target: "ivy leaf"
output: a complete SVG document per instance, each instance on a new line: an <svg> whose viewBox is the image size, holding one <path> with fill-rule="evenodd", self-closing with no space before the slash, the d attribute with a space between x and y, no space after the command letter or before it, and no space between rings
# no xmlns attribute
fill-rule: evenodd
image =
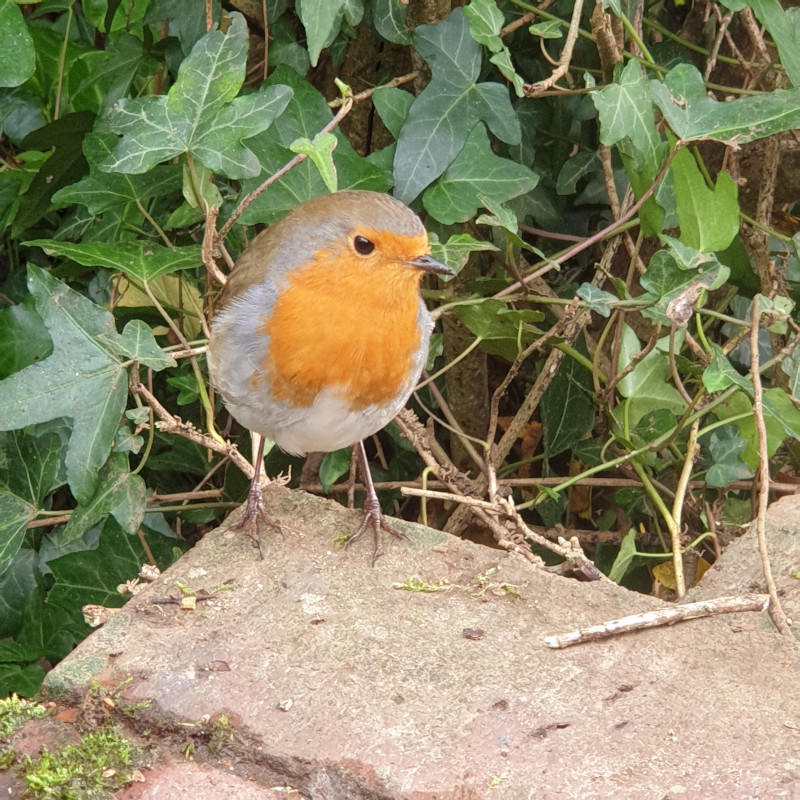
<svg viewBox="0 0 800 800"><path fill-rule="evenodd" d="M268 132L252 138L248 144L256 154L266 174L271 174L286 164L294 156L289 146L299 138L313 139L330 121L333 115L323 96L312 86L289 67L282 65L276 68L265 85L270 86L273 82L288 85L293 92L290 102ZM273 222L304 201L324 193L326 188L318 169L308 159L284 176L256 199L239 218L243 224ZM338 142L333 158L338 178L338 189L367 189L380 192L389 189L383 170L371 164L357 154L344 136L337 131L333 133ZM243 192L248 192L257 187L261 180L251 179L243 182Z"/></svg>
<svg viewBox="0 0 800 800"><path fill-rule="evenodd" d="M472 252L483 251L499 251L498 247L488 241L478 240L467 234L452 234L445 243L440 242L438 235L431 231L429 236L431 245L431 253L438 260L443 262L457 272L463 268ZM445 277L445 282L449 279Z"/></svg>
<svg viewBox="0 0 800 800"><path fill-rule="evenodd" d="M608 146L617 145L626 172L637 197L641 197L650 186L660 170L668 152L668 145L659 134L655 124L655 118L641 66L632 59L621 71L614 70L619 79L591 96L599 115L601 141ZM653 197L648 198L640 212L644 233L652 236L661 230L669 204L667 196L671 189L671 175L670 182L662 181Z"/></svg>
<svg viewBox="0 0 800 800"><path fill-rule="evenodd" d="M726 402L715 409L715 415L721 419L727 419L733 417L741 417L732 420L731 424L735 425L740 437L747 443L739 455L740 459L754 472L759 466L758 443L752 400L744 391L738 391ZM781 422L772 415L765 413L764 420L767 436L767 445L768 457L772 457L786 438L786 433Z"/></svg>
<svg viewBox="0 0 800 800"><path fill-rule="evenodd" d="M705 388L710 392L722 391L734 384L745 390L748 394L752 395L752 383L749 378L741 375L732 365L720 346L715 343L710 343L712 355L708 365L703 372L702 381Z"/></svg>
<svg viewBox="0 0 800 800"><path fill-rule="evenodd" d="M0 309L0 380L5 377L47 357L52 351L52 343L45 327L35 309L33 298L29 295L20 303Z"/></svg>
<svg viewBox="0 0 800 800"><path fill-rule="evenodd" d="M143 520L145 508L145 485L142 477L129 473L127 457L123 453L113 452L100 472L97 488L88 504L79 504L71 516L63 534L59 539L59 546L65 547L83 536L85 532L110 514L116 519L122 529L129 534L136 533Z"/></svg>
<svg viewBox="0 0 800 800"><path fill-rule="evenodd" d="M727 249L739 231L739 217L738 188L728 172L720 172L714 189L708 187L692 154L685 148L681 148L676 154L671 166L674 182L677 210L681 231L679 241L702 252L711 252Z"/></svg>
<svg viewBox="0 0 800 800"><path fill-rule="evenodd" d="M600 136L602 143L609 146L622 143L622 148L631 159L637 171L655 176L663 159L663 141L657 131L652 104L647 96L647 84L640 64L632 59L624 67L615 82L609 84L591 96L600 118Z"/></svg>
<svg viewBox="0 0 800 800"><path fill-rule="evenodd" d="M551 458L567 450L571 450L577 442L593 429L594 421L594 408L592 400L593 389L591 372L572 357L564 360L544 393L541 403L543 442L545 457ZM576 348L585 355L587 350L581 340Z"/></svg>
<svg viewBox="0 0 800 800"><path fill-rule="evenodd" d="M685 299L693 305L699 294L700 289L711 291L723 285L730 273L729 268L720 263L713 255L702 254L692 248L691 253L695 257L686 258L688 248L681 245L680 250L675 248L677 241L665 236L661 239L668 244L668 250L660 250L653 254L646 272L641 276L640 283L647 292L636 299L654 301L654 307L641 310L643 315L650 319L668 325L675 320L675 314L668 314L668 308L671 303L689 290L694 289L693 295ZM676 255L682 256L679 261Z"/></svg>
<svg viewBox="0 0 800 800"><path fill-rule="evenodd" d="M73 426L66 453L67 480L78 503L87 504L94 493L100 469L107 459L124 410L127 394L127 373L123 361L106 342L112 338L126 339L116 333L112 315L34 265L28 265L28 286L53 342L53 354L45 360L12 375L0 383L0 430L9 431L61 417L71 418ZM133 343L127 342L122 347L133 347Z"/></svg>
<svg viewBox="0 0 800 800"><path fill-rule="evenodd" d="M49 239L27 241L27 245L41 247L48 254L53 254L68 258L84 266L103 267L116 271L120 271L141 281L148 281L163 275L181 270L195 268L202 264L201 246L197 245L169 248L147 242L121 242L114 244L99 242L91 242L78 244Z"/></svg>
<svg viewBox="0 0 800 800"><path fill-rule="evenodd" d="M397 143L394 165L395 197L408 204L446 170L463 147L470 132L479 121L485 121L493 134L508 144L519 144L521 137L520 123L511 104L506 87L496 83L476 83L481 69L481 48L471 35L469 24L462 8L455 8L446 20L436 25L425 25L415 29L414 40L415 48L431 67L432 80L415 101Z"/></svg>
<svg viewBox="0 0 800 800"><path fill-rule="evenodd" d="M734 481L750 479L753 475L753 470L740 458L748 443L739 434L736 428L732 425L726 425L710 433L709 442L709 451L713 460L713 464L706 473L706 481L710 486L725 487Z"/></svg>
<svg viewBox="0 0 800 800"><path fill-rule="evenodd" d="M463 148L438 181L426 191L423 197L423 205L430 214L443 224L451 224L470 220L483 204L479 198L483 196L499 204L532 190L537 185L539 177L527 167L496 155L492 151L485 127L479 122L470 134Z"/></svg>
<svg viewBox="0 0 800 800"><path fill-rule="evenodd" d="M249 95L236 97L244 81L248 41L247 27L243 17L234 12L228 34L213 30L197 42L188 58L182 62L177 79L166 96L119 101L109 112L108 123L111 131L123 135L112 154L101 163L101 169L108 172L144 173L160 162L188 152L210 169L235 179L257 176L261 169L255 154L241 141L264 131L284 109L292 94L286 86L271 86Z"/></svg>
<svg viewBox="0 0 800 800"><path fill-rule="evenodd" d="M46 431L36 434L32 432L18 430L0 433L0 451L5 462L0 470L0 483L11 492L37 509L42 509L45 497L59 485L58 479L60 468L61 439L54 431Z"/></svg>
<svg viewBox="0 0 800 800"><path fill-rule="evenodd" d="M504 23L504 16L497 6L495 0L473 0L464 8L464 12L468 18L472 37L477 42L495 53L500 51L503 45L499 35Z"/></svg>
<svg viewBox="0 0 800 800"><path fill-rule="evenodd" d="M668 73L663 83L656 80L650 81L649 94L661 110L670 127L678 137L685 140L711 139L737 145L741 145L776 133L800 128L800 88L785 90L774 90L766 94L741 98L725 102L718 102L707 95L702 76L694 66L681 63Z"/></svg>
<svg viewBox="0 0 800 800"><path fill-rule="evenodd" d="M72 107L77 111L89 111L95 114L104 114L120 99L124 96L137 73L146 63L150 67L146 70L151 74L157 71L160 65L147 59L142 41L128 33L122 33L115 41L106 40L106 50L92 50L78 57L67 73L67 86Z"/></svg>
<svg viewBox="0 0 800 800"><path fill-rule="evenodd" d="M658 409L665 409L677 414L682 413L687 405L678 390L666 382L670 377L670 365L665 353L657 346L640 361L636 365L633 370L622 378L617 385L619 393L627 399L629 424L634 427L644 415ZM618 368L621 372L631 363L632 359L640 353L641 347L637 336L630 326L624 325L618 360Z"/></svg>
<svg viewBox="0 0 800 800"><path fill-rule="evenodd" d="M113 517L109 517L104 526L96 549L84 549L49 560L47 564L52 572L55 582L48 594L47 602L66 610L74 621L82 623L80 608L88 603L110 607L121 607L125 601L116 589L118 585L137 576L142 563L149 561L139 538L125 533ZM173 561L170 540L160 536L148 537L148 544L159 566L165 568Z"/></svg>
<svg viewBox="0 0 800 800"><path fill-rule="evenodd" d="M346 448L336 451L326 453L321 463L319 470L320 482L323 488L323 491L327 493L335 482L349 471L351 463L352 448Z"/></svg>
<svg viewBox="0 0 800 800"><path fill-rule="evenodd" d="M6 571L17 554L22 544L29 523L36 517L37 511L36 507L4 488L0 488L0 575Z"/></svg>
<svg viewBox="0 0 800 800"><path fill-rule="evenodd" d="M7 87L16 87L26 82L34 72L35 66L35 52L33 44L20 8L13 0L0 0L0 86Z"/></svg>
<svg viewBox="0 0 800 800"><path fill-rule="evenodd" d="M293 152L305 154L316 166L329 192L337 192L337 178L336 169L333 159L333 153L337 145L337 139L332 133L318 133L312 141L306 137L302 137L291 144L289 149Z"/></svg>
<svg viewBox="0 0 800 800"><path fill-rule="evenodd" d="M623 579L637 553L636 542L636 530L632 527L622 540L619 552L614 562L608 575L609 579L617 583Z"/></svg>
<svg viewBox="0 0 800 800"><path fill-rule="evenodd" d="M604 290L600 289L593 284L586 282L579 286L575 293L577 297L586 303L587 307L606 318L610 317L612 307L619 303L619 298L612 294Z"/></svg>
<svg viewBox="0 0 800 800"><path fill-rule="evenodd" d="M81 141L94 124L94 116L88 112L77 112L62 117L29 134L23 141L23 148L44 151L52 149L52 154L37 172L26 192L22 194L12 228L12 236L16 236L38 222L51 208L51 198L60 188L69 185L82 178L89 169L81 148Z"/></svg>
<svg viewBox="0 0 800 800"><path fill-rule="evenodd" d="M781 64L790 80L795 87L800 86L800 9L793 7L783 8L777 0L750 0L748 4L759 21L769 32L778 50Z"/></svg>
<svg viewBox="0 0 800 800"><path fill-rule="evenodd" d="M372 20L378 34L394 44L411 45L411 33L408 29L406 21L408 5L400 0L373 0L372 9Z"/></svg>
<svg viewBox="0 0 800 800"><path fill-rule="evenodd" d="M316 68L321 50L332 42L341 27L343 17L351 27L358 25L363 15L363 3L359 0L298 0L297 5L298 14L306 31L309 55L312 67Z"/></svg>
<svg viewBox="0 0 800 800"><path fill-rule="evenodd" d="M414 101L414 96L410 93L398 88L383 88L375 91L371 97L376 110L385 125L395 139L399 137L403 126L408 116L411 107Z"/></svg>
<svg viewBox="0 0 800 800"><path fill-rule="evenodd" d="M118 139L112 134L87 133L83 143L83 151L90 168L90 175L78 182L63 188L54 194L52 199L54 204L80 204L86 206L95 216L113 208L122 207L130 203L145 203L152 198L162 196L174 191L180 180L181 168L178 164L156 166L145 174L135 175L102 172L99 168L100 163L110 156Z"/></svg>
<svg viewBox="0 0 800 800"><path fill-rule="evenodd" d="M509 309L506 304L499 300L489 299L479 303L456 307L455 313L464 325L475 335L483 339L482 346L486 352L504 357L509 361L513 361L520 349L520 345L524 347L536 336L542 335L542 331L534 324L545 318L541 312L526 309L522 310Z"/></svg>

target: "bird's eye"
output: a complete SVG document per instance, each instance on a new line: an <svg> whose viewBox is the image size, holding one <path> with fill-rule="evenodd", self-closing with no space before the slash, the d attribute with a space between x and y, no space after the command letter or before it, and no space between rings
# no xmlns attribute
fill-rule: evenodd
<svg viewBox="0 0 800 800"><path fill-rule="evenodd" d="M365 237L360 235L355 237L353 242L356 252L363 256L367 256L373 253L375 249L374 243Z"/></svg>

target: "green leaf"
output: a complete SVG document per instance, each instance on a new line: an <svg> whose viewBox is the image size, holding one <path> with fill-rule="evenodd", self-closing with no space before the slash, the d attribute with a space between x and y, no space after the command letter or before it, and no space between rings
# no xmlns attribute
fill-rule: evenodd
<svg viewBox="0 0 800 800"><path fill-rule="evenodd" d="M351 466L352 448L345 448L337 451L326 453L320 466L319 475L323 490L327 493L339 478L348 473Z"/></svg>
<svg viewBox="0 0 800 800"><path fill-rule="evenodd" d="M4 638L16 635L22 623L24 611L31 595L41 591L37 580L38 570L36 564L37 553L27 548L21 548L5 572L0 574L0 635Z"/></svg>
<svg viewBox="0 0 800 800"><path fill-rule="evenodd" d="M475 335L481 338L483 349L492 354L500 355L512 362L521 348L542 333L534 324L545 318L541 312L530 310L511 310L500 300L487 299L479 303L455 307L455 313L464 325Z"/></svg>
<svg viewBox="0 0 800 800"><path fill-rule="evenodd" d="M98 341L102 342L114 351L116 355L125 360L135 360L156 371L160 371L168 367L174 367L177 363L173 357L163 351L156 341L151 328L140 320L131 320L126 325L121 335L115 334L110 336L104 334L98 335Z"/></svg>
<svg viewBox="0 0 800 800"><path fill-rule="evenodd" d="M678 137L684 140L712 139L735 145L740 145L774 134L800 127L800 89L774 90L768 93L721 102L711 99L707 94L702 76L694 66L682 64L673 68L667 75L663 83L655 80L650 82L649 91L654 102L658 105L670 127Z"/></svg>
<svg viewBox="0 0 800 800"><path fill-rule="evenodd" d="M724 487L737 480L745 480L753 477L753 470L741 458L742 454L747 446L747 442L739 435L737 428L732 425L727 425L712 432L709 438L709 451L713 460L713 464L706 473L706 481L709 486Z"/></svg>
<svg viewBox="0 0 800 800"><path fill-rule="evenodd" d="M395 194L400 200L408 204L445 171L464 145L470 132L479 121L485 121L493 134L508 144L518 144L521 138L519 121L511 105L506 87L496 83L477 83L481 66L481 48L473 38L463 9L456 7L442 24L420 26L414 33L415 48L431 67L432 80L415 100L397 143L394 166Z"/></svg>
<svg viewBox="0 0 800 800"><path fill-rule="evenodd" d="M4 488L0 488L0 574L4 573L10 566L21 546L29 523L36 517L37 509L32 505Z"/></svg>
<svg viewBox="0 0 800 800"><path fill-rule="evenodd" d="M316 67L322 49L330 44L339 31L344 16L350 25L355 26L360 22L363 14L363 3L359 0L298 0L297 5L298 14L306 31L309 55L312 67Z"/></svg>
<svg viewBox="0 0 800 800"><path fill-rule="evenodd" d="M79 504L73 513L59 542L60 546L65 547L83 536L85 532L111 513L126 533L135 534L142 522L145 509L145 485L142 478L129 472L127 458L123 453L111 453L107 462L100 472L97 488L88 504Z"/></svg>
<svg viewBox="0 0 800 800"><path fill-rule="evenodd" d="M800 412L783 389L775 386L766 390L763 395L763 410L765 421L772 418L782 427L785 435L800 440Z"/></svg>
<svg viewBox="0 0 800 800"><path fill-rule="evenodd" d="M14 664L0 664L0 691L4 697L13 693L23 697L33 697L39 690L45 675L44 669L37 664L29 664L25 666Z"/></svg>
<svg viewBox="0 0 800 800"><path fill-rule="evenodd" d="M619 552L613 564L608 576L610 580L619 583L624 577L637 553L636 544L636 530L632 527L622 540Z"/></svg>
<svg viewBox="0 0 800 800"><path fill-rule="evenodd" d="M752 400L742 391L738 391L727 401L715 409L716 416L722 419L726 419L744 414L743 418L732 420L732 424L736 426L740 436L747 444L740 454L741 459L753 472L759 467L758 442ZM772 415L765 413L764 419L767 436L767 443L768 457L772 457L786 438L786 432L781 422Z"/></svg>
<svg viewBox="0 0 800 800"><path fill-rule="evenodd" d="M790 394L796 398L800 398L800 348L796 347L793 351L790 356L785 359L781 362L781 369L789 378L787 388ZM792 343L795 343L793 338Z"/></svg>
<svg viewBox="0 0 800 800"><path fill-rule="evenodd" d="M607 318L610 317L611 310L619 302L619 298L614 295L591 284L585 282L579 286L576 292L576 296L583 301L591 310L596 312Z"/></svg>
<svg viewBox="0 0 800 800"><path fill-rule="evenodd" d="M642 314L648 318L666 325L676 322L681 315L675 313L677 309L670 308L675 301L687 302L692 309L701 295L701 290L713 291L723 285L729 276L730 270L719 262L714 255L707 255L682 245L673 239L662 235L662 240L668 245L668 250L659 250L652 256L646 272L640 277L640 284L647 292L636 299L654 301L654 307L643 309Z"/></svg>
<svg viewBox="0 0 800 800"><path fill-rule="evenodd" d="M655 176L663 159L663 141L656 128L652 104L647 96L647 85L641 65L632 58L621 71L618 82L611 83L598 92L592 93L592 99L599 115L601 141L608 146L623 143L625 152L633 161L634 167L637 171Z"/></svg>
<svg viewBox="0 0 800 800"><path fill-rule="evenodd" d="M752 382L749 377L742 376L732 365L720 346L713 342L709 344L712 350L712 355L708 365L703 372L702 381L705 388L711 393L721 391L735 384L742 388L751 396L753 391Z"/></svg>
<svg viewBox="0 0 800 800"><path fill-rule="evenodd" d="M490 57L490 63L494 64L498 68L502 75L512 83L516 96L520 98L525 94L523 78L517 73L513 65L510 50L504 45L501 51Z"/></svg>
<svg viewBox="0 0 800 800"><path fill-rule="evenodd" d="M414 101L414 96L410 93L398 88L383 88L375 91L372 96L372 100L379 115L391 134L397 139L408 116L411 107Z"/></svg>
<svg viewBox="0 0 800 800"><path fill-rule="evenodd" d="M728 172L719 172L715 188L708 188L693 156L686 148L681 148L675 156L671 168L673 174L678 217L681 229L680 241L702 252L712 252L726 249L732 242L739 230L738 188Z"/></svg>
<svg viewBox="0 0 800 800"><path fill-rule="evenodd" d="M83 136L91 129L94 122L94 116L88 112L77 112L63 117L26 136L23 142L23 148L44 151L53 149L53 153L37 172L28 189L20 198L19 208L12 227L12 235L16 237L39 221L51 209L51 198L61 188L71 184L83 177L89 169L81 148Z"/></svg>
<svg viewBox="0 0 800 800"><path fill-rule="evenodd" d="M560 21L556 20L550 20L534 24L528 27L528 32L532 35L545 39L558 39L563 38L563 30Z"/></svg>
<svg viewBox="0 0 800 800"><path fill-rule="evenodd" d="M116 337L113 316L37 267L28 265L28 284L37 308L53 340L53 353L49 358L12 375L0 383L0 430L8 431L61 417L72 418L73 428L66 454L67 477L71 489L78 502L87 504L94 493L99 470L107 458L124 409L127 395L127 372L121 365L121 359L97 337Z"/></svg>
<svg viewBox="0 0 800 800"><path fill-rule="evenodd" d="M473 39L493 52L499 52L503 46L502 41L499 36L504 22L504 16L497 6L495 0L471 0L469 4L464 7L464 12L469 22L471 35Z"/></svg>
<svg viewBox="0 0 800 800"><path fill-rule="evenodd" d="M546 458L551 458L567 450L571 450L577 442L593 429L594 421L594 406L592 400L593 385L590 371L569 355L562 363L543 395L541 405L544 453ZM585 355L587 350L581 339L576 348Z"/></svg>
<svg viewBox="0 0 800 800"><path fill-rule="evenodd" d="M45 327L35 310L33 298L28 295L21 303L0 309L0 379L46 358L52 351L52 343Z"/></svg>
<svg viewBox="0 0 800 800"><path fill-rule="evenodd" d="M400 0L373 0L372 7L372 20L378 34L394 44L411 45L411 33L406 24L408 5Z"/></svg>
<svg viewBox="0 0 800 800"><path fill-rule="evenodd" d="M63 659L75 646L82 636L83 631L78 628L77 632L68 615L63 609L46 602L42 592L38 591L30 595L24 610L22 625L16 636L16 642L40 653L39 659L43 657L53 662Z"/></svg>
<svg viewBox="0 0 800 800"><path fill-rule="evenodd" d="M795 87L800 87L800 9L793 7L783 8L777 0L750 0L749 5L757 19L769 32L778 50L781 64L790 80Z"/></svg>
<svg viewBox="0 0 800 800"><path fill-rule="evenodd" d="M13 0L0 0L0 86L9 87L15 87L21 85L31 77L35 68L35 49L20 8Z"/></svg>
<svg viewBox="0 0 800 800"><path fill-rule="evenodd" d="M294 156L289 147L295 140L303 137L311 139L331 120L333 115L323 96L305 80L287 66L277 66L265 85L278 82L289 86L293 92L292 99L268 132L249 140L248 144L257 155L265 173L270 174L284 166ZM273 222L304 201L325 193L326 188L319 171L310 161L306 160L283 177L257 198L240 217L242 224ZM337 172L339 189L366 189L385 192L389 187L382 170L357 154L344 136L335 131L338 144L333 157ZM243 182L243 192L249 192L258 186L261 180L252 179Z"/></svg>
<svg viewBox="0 0 800 800"><path fill-rule="evenodd" d="M470 134L463 148L438 181L426 191L423 197L423 205L430 214L443 224L465 222L472 218L483 204L480 197L488 198L498 205L532 190L538 182L538 175L522 165L495 155L492 151L485 127L479 122Z"/></svg>
<svg viewBox="0 0 800 800"><path fill-rule="evenodd" d="M61 460L61 438L53 431L45 431L37 434L30 429L26 431L19 430L0 433L0 450L4 462L0 471L0 482L14 494L37 509L41 509L46 496L57 487Z"/></svg>
<svg viewBox="0 0 800 800"><path fill-rule="evenodd" d="M52 199L55 204L67 204L74 203L84 205L94 214L100 214L112 208L121 208L130 203L145 203L151 199L175 192L180 183L181 167L177 164L157 166L141 176L102 172L99 168L100 163L110 156L118 139L112 134L88 133L84 139L83 150L90 167L90 175L82 180L55 193Z"/></svg>
<svg viewBox="0 0 800 800"><path fill-rule="evenodd" d="M247 25L240 14L232 13L232 22L227 34L214 30L197 42L188 58L182 62L177 79L166 96L119 101L109 112L108 121L111 131L123 135L112 154L101 163L101 169L108 172L144 173L160 162L187 152L212 170L234 179L258 176L261 168L255 154L241 141L264 131L285 108L292 94L286 86L271 86L241 97L236 97L244 81L248 41Z"/></svg>
<svg viewBox="0 0 800 800"><path fill-rule="evenodd" d="M431 253L437 259L443 262L457 272L463 268L472 252L487 251L498 251L497 247L488 241L478 240L467 234L454 234L449 237L446 243L441 243L437 234L430 232ZM444 281L449 280L445 276Z"/></svg>
<svg viewBox="0 0 800 800"><path fill-rule="evenodd" d="M76 59L67 74L67 85L72 106L77 111L89 111L95 114L104 114L120 99L124 96L137 73L147 62L153 74L160 67L155 61L149 62L145 54L143 43L136 37L128 33L123 33L115 40L106 42L106 51L96 50L87 52Z"/></svg>
<svg viewBox="0 0 800 800"><path fill-rule="evenodd" d="M139 242L108 244L101 242L93 242L78 244L49 239L27 241L26 245L42 247L49 256L53 254L71 259L84 266L103 267L116 271L120 271L141 281L150 281L158 277L181 270L196 268L202 264L201 246L197 245L168 248L153 243Z"/></svg>
<svg viewBox="0 0 800 800"><path fill-rule="evenodd" d="M292 152L305 154L315 165L319 171L328 191L332 193L337 191L337 176L336 169L333 159L333 152L337 145L337 139L332 133L318 133L312 141L306 137L302 137L294 141L289 147Z"/></svg>
<svg viewBox="0 0 800 800"><path fill-rule="evenodd" d="M138 537L124 533L114 518L109 517L102 530L97 548L68 554L47 562L56 581L48 594L48 603L67 610L74 621L82 624L81 606L89 603L111 607L121 607L125 601L116 589L118 585L136 577L142 564L150 561ZM148 544L159 566L165 568L174 561L171 540L158 535L148 536Z"/></svg>
<svg viewBox="0 0 800 800"><path fill-rule="evenodd" d="M630 426L635 426L644 415L662 407L678 415L685 410L686 404L679 391L666 382L671 376L668 355L656 347L635 365L633 370L622 378L616 386L620 395L628 399L628 418ZM618 360L618 371L624 370L641 351L641 346L635 333L630 326L624 325Z"/></svg>
<svg viewBox="0 0 800 800"><path fill-rule="evenodd" d="M666 158L669 148L657 130L652 105L647 95L647 85L640 65L632 59L624 68L615 70L618 80L591 96L599 115L601 141L608 146L617 145L624 166L637 197L641 197L657 176ZM671 185L664 180L656 191L655 196L647 199L640 212L644 233L651 235L660 233L668 204L666 197Z"/></svg>

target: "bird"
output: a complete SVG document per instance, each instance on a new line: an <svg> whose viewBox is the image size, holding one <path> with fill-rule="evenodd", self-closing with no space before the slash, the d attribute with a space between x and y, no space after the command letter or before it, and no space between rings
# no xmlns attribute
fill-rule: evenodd
<svg viewBox="0 0 800 800"><path fill-rule="evenodd" d="M207 356L210 379L231 415L244 427L261 435L245 512L238 526L246 529L261 554L258 522L280 530L265 512L260 485L265 437L289 454L296 455L355 447L366 490L363 523L346 541L348 545L370 528L374 539L373 565L382 552L382 531L404 538L383 516L362 442L386 426L405 407L425 364L434 322L419 292L424 274L455 275L452 269L431 255L428 233L419 217L402 202L386 194L361 190L342 190L305 201L257 235L238 258L221 292L211 327Z"/></svg>

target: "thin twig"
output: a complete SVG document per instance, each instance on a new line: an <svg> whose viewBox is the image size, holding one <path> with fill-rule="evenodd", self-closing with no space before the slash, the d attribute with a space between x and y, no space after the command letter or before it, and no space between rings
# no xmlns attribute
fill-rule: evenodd
<svg viewBox="0 0 800 800"><path fill-rule="evenodd" d="M597 243L612 235L634 217L643 204L651 197L667 173L674 157L680 148L684 146L684 141L678 141L668 156L659 173L649 187L635 203L618 219L605 228L599 231L550 261L546 266L525 277L522 281L526 281L535 275L540 275L556 266L560 265ZM523 282L516 282L492 296L497 299L513 293L523 287Z"/></svg>
<svg viewBox="0 0 800 800"><path fill-rule="evenodd" d="M575 0L573 7L573 12L565 43L556 67L548 78L533 84L527 84L523 88L526 97L536 97L539 92L550 89L568 72L575 44L579 34L580 21L583 5L583 0Z"/></svg>
<svg viewBox="0 0 800 800"><path fill-rule="evenodd" d="M142 384L137 373L134 369L131 374L131 391L140 396L153 410L160 420L159 429L164 432L176 434L188 439L204 448L221 454L229 458L245 475L248 479L252 479L254 471L253 467L245 457L240 453L235 445L222 441L218 441L196 429L190 422L185 422L169 413L151 391Z"/></svg>
<svg viewBox="0 0 800 800"><path fill-rule="evenodd" d="M676 592L678 599L685 597L686 589L683 565L683 557L680 533L682 514L687 490L693 466L700 449L697 441L700 419L696 418L691 425L686 450L686 456L676 490L672 510L672 517L674 521L674 527L670 526L669 530L671 541Z"/></svg>
<svg viewBox="0 0 800 800"><path fill-rule="evenodd" d="M352 101L359 102L369 98L376 91L383 89L396 88L406 83L416 79L419 75L418 70L410 73L397 77L384 84L363 91L351 97ZM341 107L348 99L339 97L327 103L330 108L336 108Z"/></svg>
<svg viewBox="0 0 800 800"><path fill-rule="evenodd" d="M753 297L750 344L751 356L751 375L753 382L753 409L758 440L759 467L758 474L758 513L755 521L758 544L769 600L769 611L771 619L780 633L786 635L791 635L787 619L778 597L769 559L766 536L766 515L769 502L769 460L767 434L763 414L763 392L759 368L759 336L760 304L761 295L757 294Z"/></svg>
<svg viewBox="0 0 800 800"><path fill-rule="evenodd" d="M305 161L308 156L303 153L299 153L277 171L271 175L249 194L245 196L215 237L215 245L221 244L234 224L250 204L268 188L296 166ZM353 97L348 97L345 101L341 109L319 133L329 133L344 119L353 107Z"/></svg>
<svg viewBox="0 0 800 800"><path fill-rule="evenodd" d="M753 594L736 597L725 597L677 606L670 608L632 615L587 628L580 629L566 634L545 636L544 642L553 649L561 649L575 644L603 639L632 631L673 624L687 620L722 614L765 610L769 602L769 596Z"/></svg>

